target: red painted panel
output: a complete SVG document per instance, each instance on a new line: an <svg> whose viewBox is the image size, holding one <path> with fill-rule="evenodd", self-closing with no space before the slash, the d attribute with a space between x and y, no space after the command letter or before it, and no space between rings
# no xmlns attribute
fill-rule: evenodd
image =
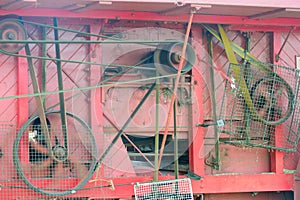
<svg viewBox="0 0 300 200"><path fill-rule="evenodd" d="M221 170L212 170L208 167L206 167L206 174L212 173L213 174L233 173L252 174L265 173L270 171L270 163L269 152L267 149L255 148L248 148L236 147L231 145L227 145L223 144L220 149L221 155Z"/></svg>
<svg viewBox="0 0 300 200"><path fill-rule="evenodd" d="M17 69L16 67L17 63L17 59L13 57L7 56L0 53L0 69L1 73L0 82L0 96L4 97L7 96L13 96L17 94ZM9 100L4 100L0 105L0 121L5 122L12 123L10 122L15 123L17 119L16 117L17 113L16 107L17 103L16 99L7 99Z"/></svg>
<svg viewBox="0 0 300 200"><path fill-rule="evenodd" d="M261 192L263 193L258 192L254 192L252 193L244 193L226 194L212 194L204 195L205 200L222 200L226 199L235 200L242 200L240 199L247 200L282 200L287 199L285 200L291 199L293 198L291 192Z"/></svg>

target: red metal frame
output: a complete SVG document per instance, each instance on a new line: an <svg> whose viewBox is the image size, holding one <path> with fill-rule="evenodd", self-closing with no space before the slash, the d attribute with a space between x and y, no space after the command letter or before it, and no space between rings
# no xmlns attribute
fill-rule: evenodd
<svg viewBox="0 0 300 200"><path fill-rule="evenodd" d="M276 150L273 152L271 152L271 171L277 173L283 173L284 164L283 163L283 152L281 151ZM280 64L276 62L276 55L281 47L281 39L280 32L274 32L273 35L273 50L272 48L273 54L273 60L274 64ZM276 146L282 146L281 141L279 141L279 138L282 137L282 131L283 133L282 125L278 125L280 126L277 126L274 134L275 134L275 142Z"/></svg>
<svg viewBox="0 0 300 200"><path fill-rule="evenodd" d="M264 174L246 175L248 174L232 175L206 176L199 181L192 181L193 192L194 194L213 193L230 193L253 192L282 191L289 191L293 190L294 178L293 174L274 174L270 173L268 174ZM133 188L136 183L150 182L154 179L151 177L133 177L129 178L118 178L110 179L114 184L114 189L112 189L106 181L98 181L96 186L94 182L87 183L83 189L73 194L65 197L70 197L111 198L130 198L134 195ZM14 189L14 196L25 199L29 197L37 197L41 194L34 192L29 193L25 191L28 189L21 188L22 184L18 183L17 185L21 189ZM11 190L7 188L3 188L1 191L0 197L11 197ZM172 176L159 177L160 180L169 180L175 178ZM9 186L14 186L14 184L9 184ZM22 196L27 193L26 197Z"/></svg>
<svg viewBox="0 0 300 200"><path fill-rule="evenodd" d="M206 176L204 172L205 167L203 158L199 158L199 153L203 145L204 136L203 133L203 128L193 128L193 136L190 145L190 163L191 171L203 177L200 181L192 181L194 194L209 193L224 193L247 192L282 191L293 190L294 178L293 174L283 174L283 153L277 150L271 153L271 167L270 172L263 174L254 174L250 175L244 174L238 174L211 176ZM77 13L67 11L46 9L23 9L10 11L4 10L0 10L0 15L15 14L25 16L31 16L33 15L43 17L51 16L75 18L104 19L150 20L180 22L186 22L189 15L171 16L166 16L155 13L141 12L100 11L92 11ZM116 190L113 190L108 187L96 189L78 191L77 193L69 196L76 197L87 196L98 198L131 198L133 194L133 185L138 182L149 182L154 179L151 177L133 177L129 178L116 178L112 179ZM195 15L194 23L223 23L241 25L259 25L284 26L283 29L276 27L274 29L283 30L287 30L286 26L295 26L300 26L300 19L266 19L262 20L250 19L244 17L224 16L215 16ZM102 109L101 105L102 93L102 88L91 94L90 104L92 111L96 109L96 113L92 113L91 120L92 128L98 132L102 132ZM28 94L28 76L26 59L22 58L18 58L18 94ZM203 112L202 85L202 78L199 71L193 71L194 89L198 103L196 108L199 113ZM28 118L28 98L20 98L18 101L18 124L23 124ZM101 68L91 66L90 76L91 74L90 84L93 85L99 81L98 79L101 72ZM281 32L274 32L273 55L275 58L275 53L279 50L281 45L280 36ZM101 186L107 186L106 182L100 181L88 183L85 188ZM12 192L9 188L2 188L0 197ZM199 118L193 118L193 124L203 122L203 117L200 113ZM91 24L91 33L98 32L97 25ZM14 193L17 196L24 194L24 189L19 189ZM159 180L173 179L173 176L160 176ZM194 37L202 44L202 36L199 35ZM91 61L99 61L99 57L91 57ZM101 136L96 136L97 141L101 141ZM281 130L277 129L275 134L280 134ZM99 48L96 52L102 54ZM91 179L98 178L96 174ZM91 51L95 47L91 44ZM194 28L201 32L199 27ZM38 195L33 192L33 196ZM263 30L271 30L267 28ZM234 30L239 28L235 27Z"/></svg>
<svg viewBox="0 0 300 200"><path fill-rule="evenodd" d="M24 94L28 94L28 69L27 60L28 59L19 57L18 59L17 57L17 94L20 95ZM17 116L17 123L18 127L15 128L19 129L27 120L29 115L28 104L28 97L23 97L25 98L19 98L17 102L18 102L18 106L17 111L18 111ZM19 152L25 160L28 160L28 148L21 148L22 152ZM28 146L28 144L24 144L25 142L20 145L24 146ZM23 50L19 53L25 53L25 50Z"/></svg>
<svg viewBox="0 0 300 200"><path fill-rule="evenodd" d="M28 94L28 77L27 62L26 58L19 57L18 59L17 57L17 94L20 95L24 94ZM25 123L28 118L28 98L26 97L22 98L19 98L18 101L18 116L17 123L20 125L24 123ZM24 49L23 52L19 52L23 54L25 53Z"/></svg>
<svg viewBox="0 0 300 200"><path fill-rule="evenodd" d="M148 12L130 12L126 11L106 10L101 10L101 12L95 10L82 12L73 12L64 10L48 9L44 9L36 8L38 9L28 8L30 9L12 10L0 10L0 15L17 15L24 16L47 17L54 17L52 16L67 18L77 18L100 19L106 19L129 20L144 20L148 21L150 18L152 22L153 21L178 22L182 22L186 23L189 19L189 15L187 14L173 16L169 16L156 13ZM193 23L207 23L216 24L220 23L224 24L249 25L257 25L280 26L300 26L300 19L290 18L261 19L251 19L247 17L236 16L232 16L202 15L198 14L194 16Z"/></svg>
<svg viewBox="0 0 300 200"><path fill-rule="evenodd" d="M190 170L196 174L200 176L204 176L204 157L202 158L198 155L202 155L201 151L204 151L204 128L196 127L195 125L199 123L203 123L204 121L203 111L202 86L203 86L201 72L201 68L204 67L201 62L199 62L195 65L197 65L197 69L193 70L193 77L192 81L194 93L193 96L195 94L197 103L193 104L192 107L193 118L191 126L192 126L191 129L192 133L189 139L189 145L190 143L189 152L189 160ZM202 44L202 34L198 34L200 35L195 36L194 40L197 41L198 44ZM202 49L200 48L194 47L198 50L198 54L201 54ZM201 33L201 28L200 30L198 26L197 30Z"/></svg>

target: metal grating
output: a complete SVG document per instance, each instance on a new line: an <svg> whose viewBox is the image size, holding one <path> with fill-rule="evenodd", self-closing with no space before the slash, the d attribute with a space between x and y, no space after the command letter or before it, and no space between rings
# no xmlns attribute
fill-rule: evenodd
<svg viewBox="0 0 300 200"><path fill-rule="evenodd" d="M193 199L193 196L191 182L189 178L172 180L156 182L149 183L137 184L134 186L135 198L137 200L186 200Z"/></svg>
<svg viewBox="0 0 300 200"><path fill-rule="evenodd" d="M239 65L231 65L229 68L229 74L230 80L227 80L221 108L220 119L226 120L225 126L219 127L219 131L221 135L221 142L227 143L239 146L262 147L262 148L275 149L291 152L295 151L298 143L299 137L300 112L299 103L299 91L300 71L293 68L263 63L255 63L255 66L248 64ZM240 76L238 78L234 72L238 67ZM252 108L249 102L249 97L247 100L247 92L252 102ZM243 87L243 81L247 88Z"/></svg>

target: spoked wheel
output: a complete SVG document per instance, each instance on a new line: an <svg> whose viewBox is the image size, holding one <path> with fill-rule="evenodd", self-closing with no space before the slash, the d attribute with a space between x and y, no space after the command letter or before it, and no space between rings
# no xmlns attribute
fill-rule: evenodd
<svg viewBox="0 0 300 200"><path fill-rule="evenodd" d="M53 196L61 196L73 193L80 189L92 176L96 166L97 152L96 143L90 128L84 121L75 115L67 112L67 132L68 136L67 149L66 146L61 124L60 111L46 112L46 115L49 133L51 138L51 142L45 140L45 138L42 133L43 129L39 123L39 117L35 116L29 119L19 131L16 139L14 143L13 153L14 161L18 173L25 183L32 189L43 194ZM48 146L50 144L51 150L49 153Z"/></svg>
<svg viewBox="0 0 300 200"><path fill-rule="evenodd" d="M271 125L276 125L280 124L284 122L289 118L293 111L293 107L294 95L292 89L288 83L278 76L268 77L257 81L251 89L251 96L257 116L259 117L259 120L266 124Z"/></svg>
<svg viewBox="0 0 300 200"><path fill-rule="evenodd" d="M27 39L27 35L25 29L23 25L17 21L12 19L8 19L0 21L0 40L5 41L7 41L7 43L1 43L0 46L0 52L7 53L16 53L20 51L25 45L25 43L9 43L9 41L20 40L25 40Z"/></svg>

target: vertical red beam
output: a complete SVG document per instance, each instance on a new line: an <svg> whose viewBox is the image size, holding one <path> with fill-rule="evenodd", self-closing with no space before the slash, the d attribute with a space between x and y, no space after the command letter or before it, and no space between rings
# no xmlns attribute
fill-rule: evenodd
<svg viewBox="0 0 300 200"><path fill-rule="evenodd" d="M27 62L26 58L18 57L17 60L17 68L16 66L17 72L17 95L29 94L28 93L28 71ZM17 111L17 123L18 127L25 123L28 118L28 98L26 97L22 98L19 98L17 102L18 106ZM19 53L21 54L25 54L25 51L23 50Z"/></svg>
<svg viewBox="0 0 300 200"><path fill-rule="evenodd" d="M196 124L203 123L204 119L202 89L203 91L203 81L201 73L202 71L202 67L204 67L201 62L196 61L195 65L192 71L193 78L192 79L193 97L192 95L193 100L192 109L192 122L191 126L192 134L190 134L189 141L190 145L189 150L189 160L190 170L196 174L202 176L204 175L204 158L203 154L204 148L204 130L200 127L196 127ZM203 44L202 37L202 31L200 27L193 27L193 47L195 50L197 56L202 55L202 48Z"/></svg>
<svg viewBox="0 0 300 200"><path fill-rule="evenodd" d="M283 173L284 166L283 161L283 152L281 151L276 150L272 152L271 151L270 157L271 155L271 171L279 174ZM276 31L274 32L273 33L273 50L272 54L273 58L272 57L274 65L275 64L280 64L275 60L276 55L281 47L281 32L277 31ZM282 125L278 125L275 130L274 136L275 142L275 146L280 147L282 146L282 137L283 132Z"/></svg>
<svg viewBox="0 0 300 200"><path fill-rule="evenodd" d="M28 72L27 59L25 58L19 57L18 56L16 65L17 64L16 68L17 72L17 95L21 95L28 94ZM27 121L29 112L28 109L28 97L23 97L25 98L19 98L17 101L17 124L16 128L18 129ZM25 148L29 145L24 143L20 144L20 149L21 151L19 153L21 157L25 160L29 160L28 156L28 148ZM20 54L25 54L25 50L21 50ZM23 139L22 142L26 142Z"/></svg>

